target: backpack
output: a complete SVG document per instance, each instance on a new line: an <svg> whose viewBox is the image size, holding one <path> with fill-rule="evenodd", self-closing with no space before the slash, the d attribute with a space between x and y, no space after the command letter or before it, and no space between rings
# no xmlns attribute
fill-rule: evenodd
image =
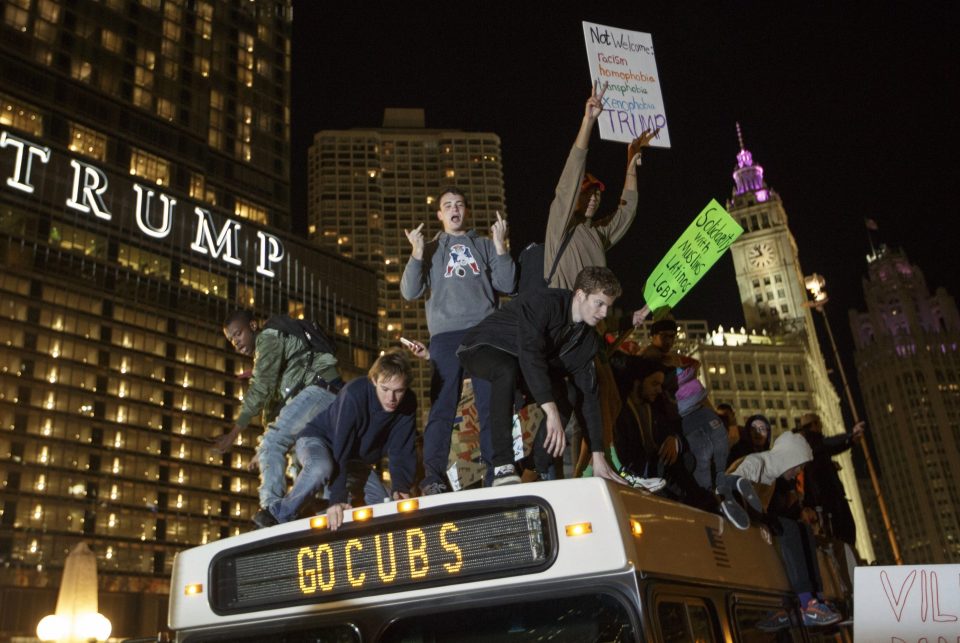
<svg viewBox="0 0 960 643"><path fill-rule="evenodd" d="M574 227L570 227L566 232L552 264L548 277L544 279L545 253L545 243L534 242L525 247L520 253L518 258L519 270L518 286L517 295L547 288L558 267L560 258L573 235Z"/></svg>
<svg viewBox="0 0 960 643"><path fill-rule="evenodd" d="M295 319L286 315L272 315L262 328L276 330L282 334L297 337L303 341L311 353L327 353L335 355L336 351L335 343L316 321L309 320Z"/></svg>

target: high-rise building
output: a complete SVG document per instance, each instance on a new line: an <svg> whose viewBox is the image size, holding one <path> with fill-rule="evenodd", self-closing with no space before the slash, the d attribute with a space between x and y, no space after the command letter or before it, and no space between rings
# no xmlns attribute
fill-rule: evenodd
<svg viewBox="0 0 960 643"><path fill-rule="evenodd" d="M410 245L404 233L423 223L427 241L443 229L437 217L439 189L453 184L463 190L468 198L470 225L483 233L496 221L496 212L506 214L499 136L490 133L427 129L423 109L386 109L383 127L316 132L308 160L308 237L323 246L365 263L378 272L379 330L382 344L396 344L401 336L427 342L429 337L423 301L406 302L400 295L399 283L410 254ZM429 364L417 362L414 390L428 391L430 387ZM421 404L422 417L426 417L429 404Z"/></svg>
<svg viewBox="0 0 960 643"><path fill-rule="evenodd" d="M863 281L866 312L850 310L850 322L856 348L856 368L870 429L869 437L879 460L883 490L903 561L908 564L960 563L960 361L960 316L954 299L941 287L931 294L921 269L911 263L904 252L883 247L867 256L868 274Z"/></svg>
<svg viewBox="0 0 960 643"><path fill-rule="evenodd" d="M164 605L173 555L180 549L250 529L257 502L257 476L245 469L253 454L254 430L227 457L212 454L208 440L227 429L241 403L249 361L233 353L219 328L227 312L244 306L260 314L289 313L318 319L336 333L340 363L348 376L362 373L376 354L376 276L368 267L294 239L283 230L288 219L289 2L14 0L3 3L0 30L0 356L0 639L32 635L44 609L53 605L65 555L82 539L97 553L101 611L113 621L115 637L155 634L165 620Z"/></svg>
<svg viewBox="0 0 960 643"><path fill-rule="evenodd" d="M821 416L827 436L845 431L837 393L830 381L807 301L804 276L799 261L797 244L788 226L787 216L780 197L764 180L762 167L754 162L741 137L736 169L733 174L735 185L726 209L745 231L730 247L747 328L735 333L718 328L698 350L696 356L704 366L701 372L715 402L732 404L742 422L750 414L763 413L771 419L775 437L780 432L793 429L804 412L815 412ZM857 549L862 558L873 561L874 554L850 452L835 457L857 527Z"/></svg>

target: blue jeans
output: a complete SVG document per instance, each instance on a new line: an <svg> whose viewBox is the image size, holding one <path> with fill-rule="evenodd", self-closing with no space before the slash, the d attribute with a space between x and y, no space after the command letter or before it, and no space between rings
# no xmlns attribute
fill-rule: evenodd
<svg viewBox="0 0 960 643"><path fill-rule="evenodd" d="M329 391L318 386L308 386L286 403L275 420L266 428L257 448L260 473L259 499L261 507L268 508L281 500L287 493L286 474L286 455L294 445L297 437L309 421L328 407L335 400L335 395Z"/></svg>
<svg viewBox="0 0 960 643"><path fill-rule="evenodd" d="M280 524L295 519L299 510L304 503L328 485L334 470L334 463L331 450L320 437L303 437L296 440L296 455L301 464L301 469L289 493L281 500L268 508ZM390 494L384 486L377 471L372 467L359 461L351 460L346 464L347 488L350 497L355 504L360 504L355 500L362 497L366 505L378 504L389 498Z"/></svg>
<svg viewBox="0 0 960 643"><path fill-rule="evenodd" d="M456 353L467 330L465 330L437 334L431 337L429 349L433 370L431 386L431 407L423 438L423 461L425 473L421 486L436 483L448 484L446 473L448 466L452 432L462 388L464 370ZM471 378L480 427L480 448L482 460L489 466L493 452L489 428L490 386L486 380Z"/></svg>
<svg viewBox="0 0 960 643"><path fill-rule="evenodd" d="M698 486L709 491L713 490L721 476L725 475L729 450L726 427L713 410L705 406L701 406L682 418L682 427L685 439L696 462L693 476ZM711 472L711 464L717 473L714 477Z"/></svg>

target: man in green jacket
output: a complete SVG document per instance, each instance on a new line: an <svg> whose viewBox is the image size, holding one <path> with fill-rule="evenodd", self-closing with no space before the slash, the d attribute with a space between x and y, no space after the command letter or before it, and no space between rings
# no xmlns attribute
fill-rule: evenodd
<svg viewBox="0 0 960 643"><path fill-rule="evenodd" d="M287 453L295 443L298 435L307 423L332 403L343 382L336 368L337 358L330 353L313 352L301 337L271 328L265 328L247 311L236 311L224 323L223 332L238 353L253 358L254 362L251 379L232 430L214 440L214 451L227 453L256 414L262 413L265 431L256 450L261 482L259 491L261 511L253 519L260 527L276 523L271 519L270 508L282 500L287 491L285 474Z"/></svg>

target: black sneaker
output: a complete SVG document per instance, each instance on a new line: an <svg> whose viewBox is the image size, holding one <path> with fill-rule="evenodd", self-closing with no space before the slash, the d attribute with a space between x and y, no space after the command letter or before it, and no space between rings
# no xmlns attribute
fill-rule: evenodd
<svg viewBox="0 0 960 643"><path fill-rule="evenodd" d="M743 499L752 509L758 513L763 513L763 505L751 481L742 477L738 477L735 484L736 489L740 494Z"/></svg>
<svg viewBox="0 0 960 643"><path fill-rule="evenodd" d="M739 504L732 500L725 500L721 502L720 507L725 517L737 528L741 530L745 530L749 528L750 524L750 519L745 509Z"/></svg>
<svg viewBox="0 0 960 643"><path fill-rule="evenodd" d="M421 486L421 496L427 496L445 493L449 491L448 487L442 482L434 482Z"/></svg>
<svg viewBox="0 0 960 643"><path fill-rule="evenodd" d="M494 487L513 484L518 484L522 481L518 475L517 476L515 467L512 465L504 465L495 467L493 481L491 486Z"/></svg>
<svg viewBox="0 0 960 643"><path fill-rule="evenodd" d="M269 510L262 507L253 517L252 520L258 529L264 529L279 524L277 520Z"/></svg>

